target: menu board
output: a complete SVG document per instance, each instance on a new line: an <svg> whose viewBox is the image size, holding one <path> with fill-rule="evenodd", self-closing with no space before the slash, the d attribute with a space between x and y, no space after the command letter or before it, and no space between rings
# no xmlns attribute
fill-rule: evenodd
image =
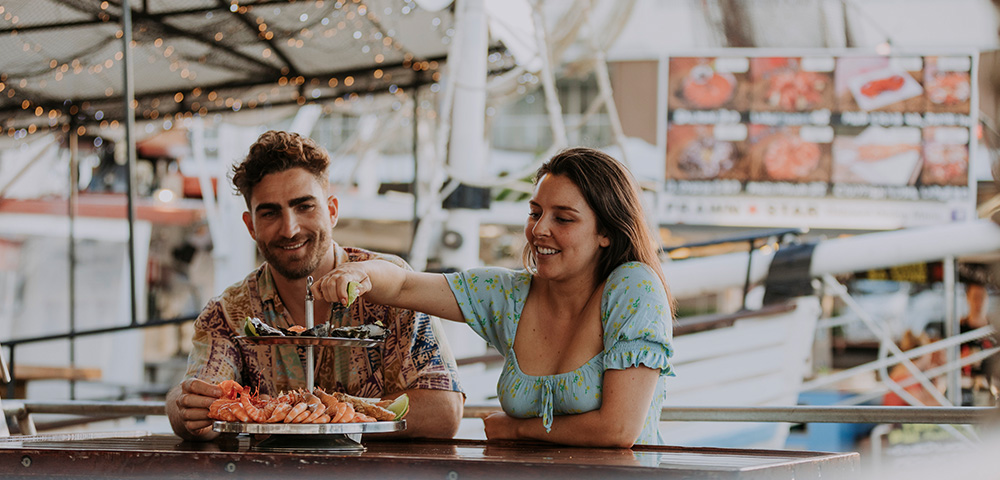
<svg viewBox="0 0 1000 480"><path fill-rule="evenodd" d="M666 60L666 148L665 193L657 207L664 222L715 225L778 226L857 229L885 229L959 221L974 217L975 187L970 178L970 152L975 151L974 84L976 63L973 54L912 56L814 55L796 56L751 55L702 57L673 57Z"/></svg>

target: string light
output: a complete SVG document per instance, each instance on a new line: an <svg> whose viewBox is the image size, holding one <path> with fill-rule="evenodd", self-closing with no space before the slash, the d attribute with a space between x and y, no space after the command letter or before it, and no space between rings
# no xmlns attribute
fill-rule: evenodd
<svg viewBox="0 0 1000 480"><path fill-rule="evenodd" d="M331 38L346 30L358 43L358 51L371 57L372 64L381 65L386 61L390 52L401 52L404 56L404 67L413 71L431 71L431 77L436 83L442 78L436 62L418 61L393 38L395 30L383 30L377 13L359 0L339 1L329 4L322 1L313 2L314 9L299 13L297 20L304 25L296 30L282 31L277 20L270 23L251 6L245 6L234 0L228 3L229 11L241 15L251 15L259 37L270 39L279 36L289 41L290 48L306 48L306 40L318 37ZM165 113L161 111L161 99L154 97L141 100L144 107L139 108L139 100L132 102L140 116L152 120L171 115L180 116L207 115L209 108L225 106L235 111L264 107L289 101L301 104L308 101L331 101L335 104L358 100L358 94L353 92L339 96L325 95L319 87L330 88L364 86L358 75L307 78L301 75L290 76L287 65L276 83L280 87L310 85L309 98L296 92L290 93L286 101L278 97L285 96L277 87L257 92L255 98L221 97L214 90L206 94L198 87L173 93L169 108L180 111ZM72 81L75 75L105 75L124 59L123 51L102 49L70 59L49 58L47 73L19 79L17 90L12 87L6 74L0 74L0 94L5 92L8 98L15 98L21 90L31 91L54 82ZM162 37L148 40L140 34L130 44L140 52L145 48L156 56L168 60L167 68L181 79L192 81L196 79L198 70L191 65L191 58L177 55L181 50ZM34 113L36 117L45 117L53 127L67 115L75 116L78 121L99 121L102 126L118 125L96 117L87 102L77 104L67 99L62 107L35 105L28 99L22 99L22 110ZM364 77L385 82L393 80L391 71L381 66L372 70ZM16 27L21 19L8 8L0 5L0 15ZM41 52L42 46L20 36L21 48L26 52ZM104 1L98 16L102 22L118 21L108 14L109 2ZM5 120L8 135L28 131L10 126L14 118ZM215 31L207 35L221 42L229 37L225 31ZM389 94L402 95L404 89L394 84L385 88ZM274 51L265 46L258 55L264 59L273 58ZM119 93L115 87L108 86L102 93L109 98ZM407 1L404 9L407 15L417 8L412 1ZM140 23L135 27L137 32L149 34L150 30ZM120 27L112 34L117 39L124 37ZM207 55L197 57L198 64L207 64ZM387 6L382 12L391 16L393 8ZM154 55L145 55L148 62L155 63ZM205 19L212 19L214 14L210 11L205 13ZM435 28L441 23L439 18L434 18ZM282 11L277 7L272 10L277 14ZM12 36L17 36L17 30L12 30ZM333 6L331 11L322 10Z"/></svg>

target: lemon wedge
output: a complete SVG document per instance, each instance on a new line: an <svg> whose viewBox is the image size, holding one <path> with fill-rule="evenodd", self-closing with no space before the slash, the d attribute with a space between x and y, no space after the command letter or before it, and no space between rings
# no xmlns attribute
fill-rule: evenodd
<svg viewBox="0 0 1000 480"><path fill-rule="evenodd" d="M259 336L249 316L246 319L244 326L244 332L246 336Z"/></svg>
<svg viewBox="0 0 1000 480"><path fill-rule="evenodd" d="M347 306L350 306L355 301L359 294L358 290L360 286L359 282L355 282L351 281L353 282L349 282L347 290L348 290L348 299Z"/></svg>
<svg viewBox="0 0 1000 480"><path fill-rule="evenodd" d="M402 394L386 407L385 408L396 415L394 420L399 420L405 417L408 412L409 406L409 399L407 394Z"/></svg>

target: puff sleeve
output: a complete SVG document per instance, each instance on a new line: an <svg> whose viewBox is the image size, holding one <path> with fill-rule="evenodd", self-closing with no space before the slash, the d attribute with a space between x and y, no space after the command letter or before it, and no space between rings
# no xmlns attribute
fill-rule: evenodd
<svg viewBox="0 0 1000 480"><path fill-rule="evenodd" d="M667 294L657 274L648 266L639 262L630 262L617 267L608 278L602 301L602 320L604 332L605 369L624 369L640 365L660 370L662 376L674 376L670 360L673 354L672 339L672 320Z"/></svg>

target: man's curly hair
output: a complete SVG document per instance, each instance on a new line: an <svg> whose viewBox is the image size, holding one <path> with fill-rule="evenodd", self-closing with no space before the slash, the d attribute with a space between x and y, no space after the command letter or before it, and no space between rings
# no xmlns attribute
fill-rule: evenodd
<svg viewBox="0 0 1000 480"><path fill-rule="evenodd" d="M251 147L245 159L233 167L231 180L235 188L244 198L249 209L253 188L268 174L286 171L292 168L303 168L325 185L328 181L327 169L330 163L329 155L326 150L318 145L311 139L292 132L288 132L271 130L263 133Z"/></svg>

